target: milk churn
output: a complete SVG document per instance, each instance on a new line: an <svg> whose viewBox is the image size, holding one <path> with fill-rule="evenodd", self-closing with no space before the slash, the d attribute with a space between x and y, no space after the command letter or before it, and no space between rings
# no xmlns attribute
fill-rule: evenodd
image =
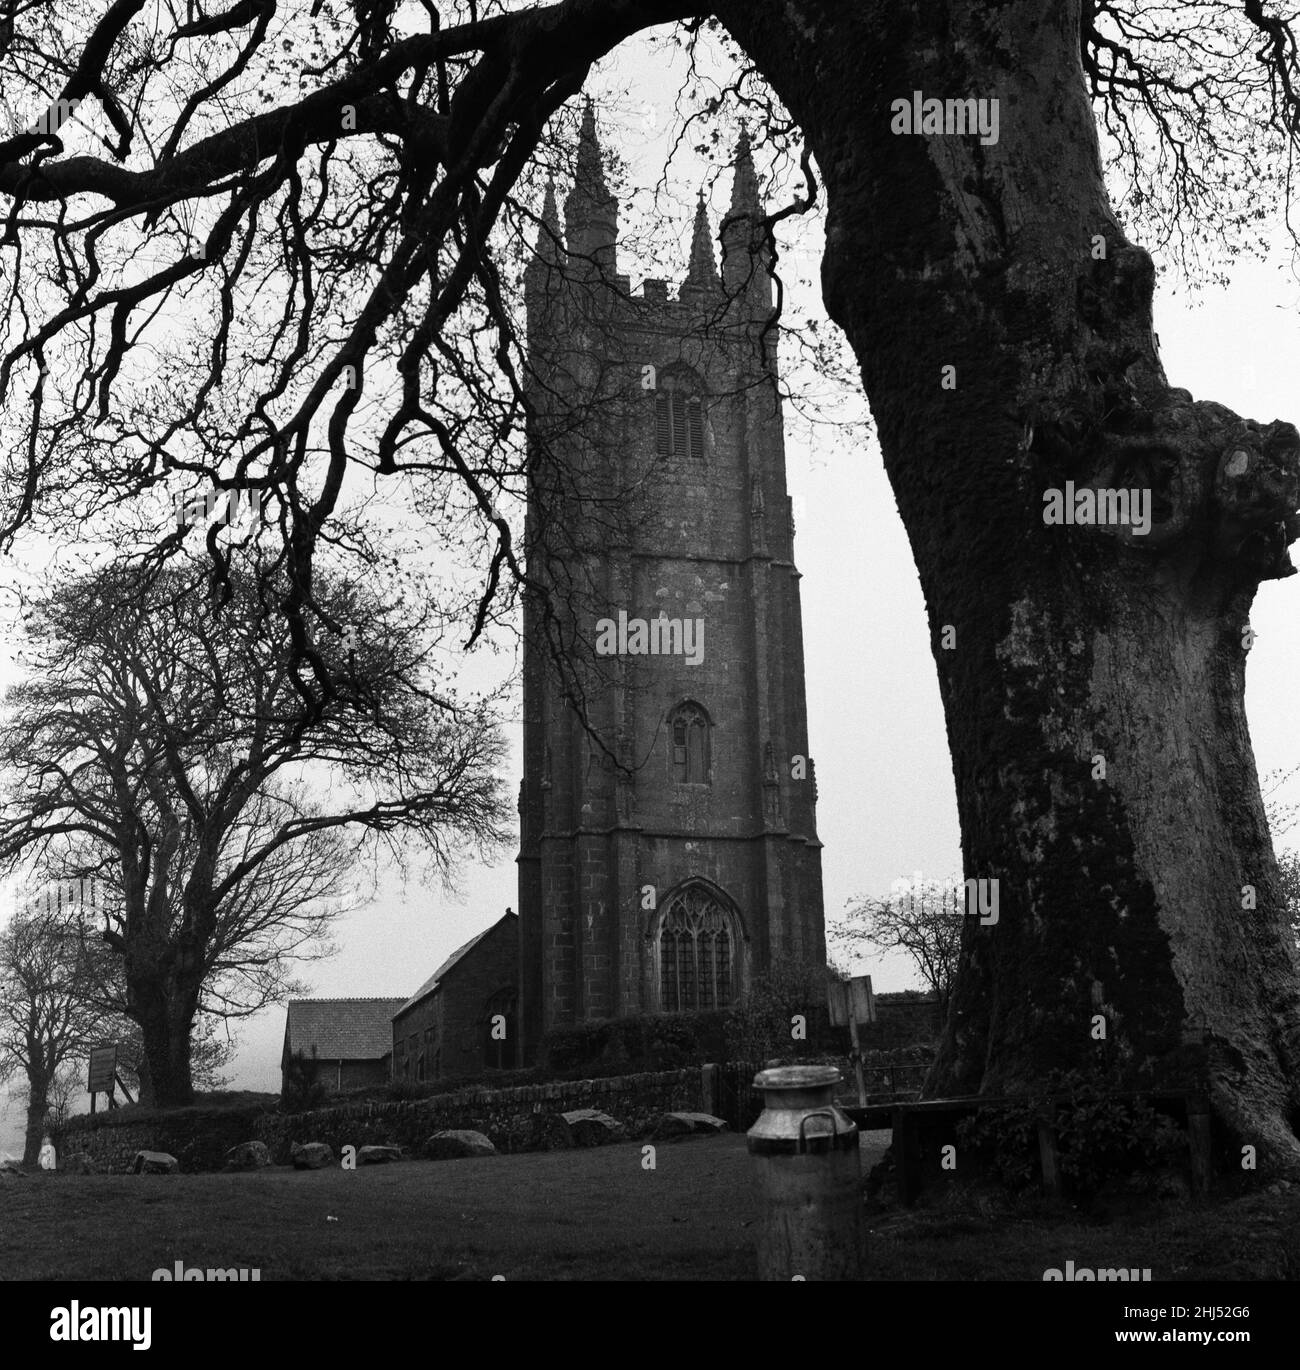
<svg viewBox="0 0 1300 1370"><path fill-rule="evenodd" d="M761 1189L762 1210L758 1241L759 1279L786 1281L799 1277L809 1280L861 1280L866 1260L858 1128L833 1102L834 1089L842 1077L832 1066L789 1066L763 1070L754 1078L754 1087L764 1093L765 1110L747 1134Z"/></svg>

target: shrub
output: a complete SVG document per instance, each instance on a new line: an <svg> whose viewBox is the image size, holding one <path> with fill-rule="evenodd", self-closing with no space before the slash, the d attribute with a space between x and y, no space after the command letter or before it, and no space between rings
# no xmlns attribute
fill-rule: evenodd
<svg viewBox="0 0 1300 1370"><path fill-rule="evenodd" d="M1049 1080L1047 1093L1068 1095L1047 1106L1056 1132L1058 1166L1064 1191L1076 1198L1092 1198L1110 1182L1121 1177L1153 1177L1159 1170L1181 1164L1187 1152L1183 1128L1143 1099L1116 1098L1103 1081L1078 1071L1056 1072ZM1018 1190L1038 1181L1040 1173L1037 1140L1038 1104L1028 1103L984 1110L957 1123L958 1147L970 1150L1009 1190Z"/></svg>
<svg viewBox="0 0 1300 1370"><path fill-rule="evenodd" d="M842 1051L844 1031L830 1027L826 985L827 971L824 966L777 959L766 973L757 976L728 1016L726 1039L729 1058L756 1062L779 1056L803 1056L827 1050ZM803 1017L805 1037L792 1037L794 1016Z"/></svg>
<svg viewBox="0 0 1300 1370"><path fill-rule="evenodd" d="M552 1030L541 1043L541 1057L550 1078L582 1071L602 1075L672 1070L726 1058L725 1023L728 1015L723 1011L696 1013L647 1015L580 1023Z"/></svg>
<svg viewBox="0 0 1300 1370"><path fill-rule="evenodd" d="M1040 1171L1037 1147L1037 1117L1032 1105L1015 1105L999 1108L985 1108L958 1121L956 1128L958 1155L971 1155L999 1183L1012 1192L1021 1190L1038 1181Z"/></svg>
<svg viewBox="0 0 1300 1370"><path fill-rule="evenodd" d="M327 1097L326 1087L318 1079L318 1062L315 1058L308 1059L300 1049L292 1053L286 1069L281 1100L281 1111L290 1114L305 1112L320 1107Z"/></svg>

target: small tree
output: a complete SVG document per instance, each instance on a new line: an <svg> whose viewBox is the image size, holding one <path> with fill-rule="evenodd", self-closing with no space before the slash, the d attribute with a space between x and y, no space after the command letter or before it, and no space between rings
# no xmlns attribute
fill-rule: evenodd
<svg viewBox="0 0 1300 1370"><path fill-rule="evenodd" d="M86 1048L96 1035L101 1018L90 1002L90 981L78 938L56 915L35 907L18 913L0 935L0 1081L21 1073L26 1079L27 1109L23 1162L26 1167L37 1164L51 1096L62 1068Z"/></svg>
<svg viewBox="0 0 1300 1370"><path fill-rule="evenodd" d="M44 1127L44 1132L52 1136L62 1132L74 1111L73 1104L83 1086L84 1076L78 1061L70 1061L61 1066L50 1082L47 1092L47 1106Z"/></svg>
<svg viewBox="0 0 1300 1370"><path fill-rule="evenodd" d="M946 883L919 879L898 882L888 897L865 897L850 903L846 920L830 929L829 940L841 957L850 960L866 946L882 952L902 951L910 955L928 988L937 995L942 1013L946 1014L958 962L964 921L961 886L955 879Z"/></svg>

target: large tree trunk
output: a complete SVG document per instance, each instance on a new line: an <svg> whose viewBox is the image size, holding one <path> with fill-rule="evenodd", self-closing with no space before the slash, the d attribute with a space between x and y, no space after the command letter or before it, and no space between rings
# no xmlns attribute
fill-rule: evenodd
<svg viewBox="0 0 1300 1370"><path fill-rule="evenodd" d="M38 1167L41 1148L45 1132L50 1076L42 1072L29 1069L27 1073L28 1079L28 1098L23 1161L24 1168L34 1168Z"/></svg>
<svg viewBox="0 0 1300 1370"><path fill-rule="evenodd" d="M154 976L137 978L132 986L131 1012L141 1030L144 1058L140 1073L141 1101L156 1108L190 1104L194 1098L191 1065L191 1038L196 998L191 988L180 986L160 972Z"/></svg>
<svg viewBox="0 0 1300 1370"><path fill-rule="evenodd" d="M826 184L829 212L823 282L827 306L854 346L926 597L953 761L967 878L999 880L999 921L968 928L947 1031L929 1092L1003 1091L1042 1086L1054 1069L1101 1070L1111 1082L1209 1083L1218 1116L1274 1166L1300 1165L1300 991L1242 703L1248 612L1260 579L1288 574L1300 480L1297 432L1288 424L1256 425L1167 385L1151 333L1152 260L1119 229L1103 190L1096 134L1079 64L1077 0L984 4L912 0L845 5L838 0L736 5L722 15L806 130ZM1152 530L1044 526L1044 490L1066 485L1153 490ZM999 141L985 145L973 136L893 134L891 103L917 91L938 98L999 98ZM956 389L941 388L942 367L956 367Z"/></svg>

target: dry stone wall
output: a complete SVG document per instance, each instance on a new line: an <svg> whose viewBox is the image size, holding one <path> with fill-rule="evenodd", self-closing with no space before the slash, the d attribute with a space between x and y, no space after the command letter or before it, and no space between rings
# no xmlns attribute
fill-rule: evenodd
<svg viewBox="0 0 1300 1370"><path fill-rule="evenodd" d="M677 1111L716 1112L717 1067L704 1067L500 1089L475 1089L404 1102L351 1104L286 1116L261 1110L208 1110L198 1107L132 1121L129 1114L79 1115L54 1139L61 1168L77 1153L86 1154L105 1173L128 1173L137 1150L164 1151L178 1158L182 1172L222 1170L227 1151L244 1141L259 1140L267 1145L275 1164L288 1164L293 1143L325 1142L340 1156L343 1146L398 1145L418 1154L431 1133L446 1130L470 1130L484 1133L501 1153L540 1149L553 1145L561 1132L546 1122L550 1116L581 1109L596 1109L615 1118L631 1138L648 1134L663 1113Z"/></svg>
<svg viewBox="0 0 1300 1370"><path fill-rule="evenodd" d="M256 1136L257 1120L268 1115L259 1108L215 1109L198 1106L161 1114L150 1113L136 1120L130 1110L72 1117L60 1134L52 1137L61 1170L75 1154L88 1154L102 1173L128 1173L137 1150L161 1151L176 1156L182 1172L221 1170L227 1150Z"/></svg>
<svg viewBox="0 0 1300 1370"><path fill-rule="evenodd" d="M710 1110L706 1093L709 1067L692 1067L676 1071L518 1087L502 1090L470 1090L399 1103L364 1103L292 1115L265 1115L259 1122L256 1137L266 1143L276 1163L286 1163L292 1142L323 1141L338 1151L344 1146L399 1145L418 1151L432 1133L444 1130L472 1130L485 1134L500 1153L542 1149L551 1144L557 1132L546 1125L548 1116L590 1107L615 1117L630 1137L648 1133L663 1112L686 1110Z"/></svg>

